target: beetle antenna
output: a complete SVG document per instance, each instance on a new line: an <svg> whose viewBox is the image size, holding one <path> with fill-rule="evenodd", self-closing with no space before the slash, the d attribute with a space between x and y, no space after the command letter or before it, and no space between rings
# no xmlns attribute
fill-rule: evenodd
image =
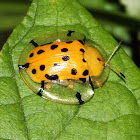
<svg viewBox="0 0 140 140"><path fill-rule="evenodd" d="M119 43L115 48L113 52L106 62L105 61L105 66L108 65L108 64L115 53L118 49L122 41L119 42Z"/></svg>
<svg viewBox="0 0 140 140"><path fill-rule="evenodd" d="M110 66L111 70L112 70L119 74L125 79L126 79L125 75L121 72L118 70L111 67Z"/></svg>
<svg viewBox="0 0 140 140"><path fill-rule="evenodd" d="M113 56L120 46L120 45L122 41L119 42L119 43L115 48L113 52L106 62L105 61L105 66L107 66ZM125 79L125 75L121 72L119 70L115 69L110 66L111 70L112 70L119 74Z"/></svg>

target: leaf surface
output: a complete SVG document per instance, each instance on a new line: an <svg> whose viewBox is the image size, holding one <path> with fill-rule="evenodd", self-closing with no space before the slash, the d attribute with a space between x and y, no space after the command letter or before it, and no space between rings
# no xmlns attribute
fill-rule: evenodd
<svg viewBox="0 0 140 140"><path fill-rule="evenodd" d="M35 140L36 139L57 139L68 139L66 140L75 139L106 139L110 140L114 139L123 140L133 140L131 139L140 140L140 111L139 107L140 101L140 71L129 57L125 53L122 49L119 49L113 57L111 61L111 66L119 70L125 74L126 78L125 82L115 73L112 70L108 79L104 86L95 90L95 95L89 102L82 105L64 105L51 102L39 97L30 90L24 82L19 74L18 65L18 60L21 52L28 43L34 38L45 33L62 30L73 30L86 35L86 37L95 41L105 49L108 55L111 55L117 43L110 34L105 31L101 26L91 15L87 10L80 5L77 1L73 0L34 0L31 5L27 14L20 25L17 26L5 44L0 54L0 118L1 122L0 129L0 139L20 139L24 140L31 139Z"/></svg>

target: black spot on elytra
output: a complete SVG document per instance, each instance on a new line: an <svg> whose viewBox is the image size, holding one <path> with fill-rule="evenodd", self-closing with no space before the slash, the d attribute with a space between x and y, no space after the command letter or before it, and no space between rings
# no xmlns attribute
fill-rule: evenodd
<svg viewBox="0 0 140 140"><path fill-rule="evenodd" d="M57 66L59 64L55 63L54 62L54 66Z"/></svg>
<svg viewBox="0 0 140 140"><path fill-rule="evenodd" d="M65 43L69 43L67 44L74 42L72 41L68 41Z"/></svg>
<svg viewBox="0 0 140 140"><path fill-rule="evenodd" d="M58 75L51 75L50 78L50 80L57 80L58 79Z"/></svg>
<svg viewBox="0 0 140 140"><path fill-rule="evenodd" d="M86 82L86 78L79 78L79 80L81 80L84 84Z"/></svg>
<svg viewBox="0 0 140 140"><path fill-rule="evenodd" d="M32 72L32 74L36 74L36 69L33 69Z"/></svg>
<svg viewBox="0 0 140 140"><path fill-rule="evenodd" d="M61 49L62 52L67 52L69 50L66 48Z"/></svg>
<svg viewBox="0 0 140 140"><path fill-rule="evenodd" d="M33 57L34 54L32 52L29 56L29 57Z"/></svg>
<svg viewBox="0 0 140 140"><path fill-rule="evenodd" d="M101 61L101 59L99 58L96 59L99 61Z"/></svg>
<svg viewBox="0 0 140 140"><path fill-rule="evenodd" d="M44 71L43 70L45 69L45 65L40 65L40 70Z"/></svg>
<svg viewBox="0 0 140 140"><path fill-rule="evenodd" d="M64 56L62 57L63 61L67 61L71 58L68 56Z"/></svg>
<svg viewBox="0 0 140 140"><path fill-rule="evenodd" d="M79 50L84 53L86 51L82 48Z"/></svg>
<svg viewBox="0 0 140 140"><path fill-rule="evenodd" d="M19 69L29 68L29 63L24 64L26 65L18 65Z"/></svg>
<svg viewBox="0 0 140 140"><path fill-rule="evenodd" d="M84 45L84 42L81 40L77 40L83 45Z"/></svg>
<svg viewBox="0 0 140 140"><path fill-rule="evenodd" d="M84 76L88 75L89 71L88 73L88 70L85 70L83 73Z"/></svg>
<svg viewBox="0 0 140 140"><path fill-rule="evenodd" d="M25 68L29 68L29 63L25 63L27 64L23 65Z"/></svg>
<svg viewBox="0 0 140 140"><path fill-rule="evenodd" d="M83 57L83 62L87 62L86 61Z"/></svg>
<svg viewBox="0 0 140 140"><path fill-rule="evenodd" d="M77 74L77 70L73 68L71 71L71 74L76 75Z"/></svg>
<svg viewBox="0 0 140 140"><path fill-rule="evenodd" d="M50 79L50 76L47 74L45 74L45 77L48 79Z"/></svg>
<svg viewBox="0 0 140 140"><path fill-rule="evenodd" d="M36 53L38 54L42 54L40 53L46 52L44 50L40 50Z"/></svg>
<svg viewBox="0 0 140 140"><path fill-rule="evenodd" d="M51 76L47 74L45 74L45 77L50 80L57 80L59 78L58 75L51 75Z"/></svg>
<svg viewBox="0 0 140 140"><path fill-rule="evenodd" d="M59 46L57 45L55 45L55 44L51 46L52 51L53 50Z"/></svg>

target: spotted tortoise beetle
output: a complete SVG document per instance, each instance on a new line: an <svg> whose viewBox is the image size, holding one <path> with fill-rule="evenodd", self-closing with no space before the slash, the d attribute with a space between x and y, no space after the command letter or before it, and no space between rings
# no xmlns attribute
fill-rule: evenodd
<svg viewBox="0 0 140 140"><path fill-rule="evenodd" d="M30 41L30 43L25 47L20 56L18 65L20 74L27 85L38 95L48 100L59 103L66 104L82 104L88 101L93 97L94 93L94 87L102 87L104 82L107 80L110 71L110 67L109 62L111 58L119 46L117 46L112 54L109 58L104 50L95 42L89 39L86 39L84 35L73 31L61 31L59 32L46 34L38 37ZM124 77L125 77L120 71L116 71Z"/></svg>

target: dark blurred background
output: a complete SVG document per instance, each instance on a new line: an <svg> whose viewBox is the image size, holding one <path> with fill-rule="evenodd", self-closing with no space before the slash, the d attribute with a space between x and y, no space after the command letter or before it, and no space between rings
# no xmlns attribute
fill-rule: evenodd
<svg viewBox="0 0 140 140"><path fill-rule="evenodd" d="M122 39L122 43L121 46L126 52L134 61L139 68L140 68L140 0L132 0L134 1L126 0L78 0L83 6L87 8L91 13L103 26L105 30L111 33L118 42ZM0 50L8 38L8 37L12 32L12 31L22 20L28 10L29 7L32 1L33 0L0 0Z"/></svg>

